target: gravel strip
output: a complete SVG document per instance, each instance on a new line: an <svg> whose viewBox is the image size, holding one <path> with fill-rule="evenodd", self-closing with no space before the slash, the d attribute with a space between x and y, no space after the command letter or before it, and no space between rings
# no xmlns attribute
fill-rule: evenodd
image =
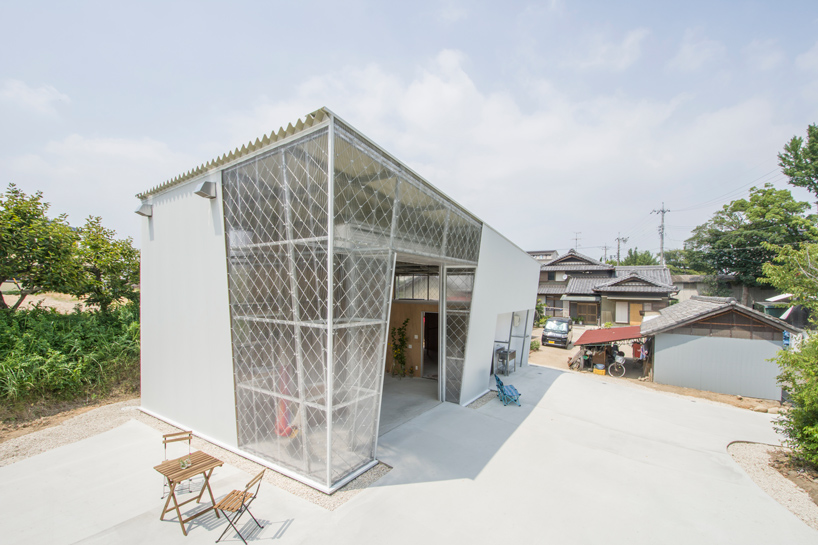
<svg viewBox="0 0 818 545"><path fill-rule="evenodd" d="M814 529L818 530L818 506L811 499L807 493L782 475L774 468L770 466L770 455L777 447L754 443L736 442L728 446L728 451L736 462L743 468L755 483L774 499L789 510L809 526Z"/></svg>
<svg viewBox="0 0 818 545"><path fill-rule="evenodd" d="M0 443L0 466L8 465L52 449L82 440L115 428L132 419L137 420L165 434L181 430L138 410L140 399L133 400L107 405L84 413L54 426ZM262 469L266 469L263 481L331 511L339 507L382 477L392 469L381 462L331 495L325 494L302 483L194 436L191 447L205 452L251 475L255 475Z"/></svg>
<svg viewBox="0 0 818 545"><path fill-rule="evenodd" d="M478 409L482 407L488 403L493 399L497 397L497 391L490 391L485 394L471 403L467 407L471 409Z"/></svg>
<svg viewBox="0 0 818 545"><path fill-rule="evenodd" d="M86 412L64 421L60 424L8 440L0 444L0 466L8 465L52 449L91 437L119 426L136 417L138 407L140 403L139 398L107 405Z"/></svg>

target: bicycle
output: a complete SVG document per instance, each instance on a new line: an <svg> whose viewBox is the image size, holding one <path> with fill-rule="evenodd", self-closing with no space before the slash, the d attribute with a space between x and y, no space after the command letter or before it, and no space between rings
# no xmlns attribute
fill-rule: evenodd
<svg viewBox="0 0 818 545"><path fill-rule="evenodd" d="M626 370L625 367L625 360L623 352L619 351L616 355L613 362L608 367L608 374L611 376L618 377L620 378L624 376Z"/></svg>

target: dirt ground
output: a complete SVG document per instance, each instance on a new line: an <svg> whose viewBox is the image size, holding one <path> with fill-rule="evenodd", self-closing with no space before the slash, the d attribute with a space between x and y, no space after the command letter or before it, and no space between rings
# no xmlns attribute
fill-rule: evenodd
<svg viewBox="0 0 818 545"><path fill-rule="evenodd" d="M19 308L25 309L32 308L39 303L44 307L49 308L55 308L58 312L65 313L71 313L76 305L80 305L81 309L86 308L81 300L66 294L46 292L34 295L27 296ZM20 297L7 292L16 290L15 286L9 283L4 283L1 288L4 300L9 307L13 306Z"/></svg>
<svg viewBox="0 0 818 545"><path fill-rule="evenodd" d="M81 400L63 401L45 400L24 405L0 405L0 443L29 433L60 424L63 421L98 407L140 397L138 392L116 392L101 399L97 398ZM71 313L76 305L84 306L79 299L65 294L48 292L26 297L20 308L32 308L39 303L44 307L54 308L61 313ZM18 299L18 295L12 295L6 292L16 289L11 283L4 283L1 287L6 305L12 306Z"/></svg>
<svg viewBox="0 0 818 545"><path fill-rule="evenodd" d="M592 370L577 371L569 370L568 361L579 351L579 347L571 346L567 349L550 346L541 347L539 351L531 352L529 356L529 363L575 372L583 372L601 379L626 381L641 387L719 402L750 410L755 410L759 412L775 412L781 409L781 404L776 401L759 399L705 391L638 380L642 375L642 365L632 358L633 354L630 345L621 346L626 358L626 373L624 377L617 378L606 375L593 375ZM540 340L542 335L542 328L536 328L532 333L532 340ZM585 329L580 327L574 327L574 340L578 339Z"/></svg>
<svg viewBox="0 0 818 545"><path fill-rule="evenodd" d="M0 443L18 437L47 428L58 425L64 421L96 408L106 405L139 398L139 392L117 392L103 398L80 400L74 400L69 402L48 400L26 405L25 407L0 407Z"/></svg>
<svg viewBox="0 0 818 545"><path fill-rule="evenodd" d="M771 454L771 460L770 465L776 469L784 476L807 492L814 503L818 506L818 470L815 468L805 467L792 459L789 452L785 449L780 449Z"/></svg>

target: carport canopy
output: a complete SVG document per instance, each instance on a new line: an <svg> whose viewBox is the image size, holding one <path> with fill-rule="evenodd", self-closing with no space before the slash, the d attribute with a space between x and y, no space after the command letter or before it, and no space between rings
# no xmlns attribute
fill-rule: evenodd
<svg viewBox="0 0 818 545"><path fill-rule="evenodd" d="M606 344L617 341L634 339L638 339L643 337L640 330L641 326L637 325L635 326L619 327L613 328L590 330L584 332L574 344L575 346L586 345L597 345Z"/></svg>

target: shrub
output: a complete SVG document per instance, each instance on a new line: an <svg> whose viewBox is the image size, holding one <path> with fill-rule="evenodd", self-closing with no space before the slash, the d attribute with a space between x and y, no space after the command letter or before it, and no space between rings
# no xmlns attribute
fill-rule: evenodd
<svg viewBox="0 0 818 545"><path fill-rule="evenodd" d="M539 341L537 340L532 340L530 344L530 351L537 351L539 350L541 345Z"/></svg>
<svg viewBox="0 0 818 545"><path fill-rule="evenodd" d="M801 350L780 351L776 360L782 371L777 380L786 390L792 405L791 409L779 417L776 426L777 430L786 436L788 446L792 449L795 456L813 465L818 467L818 335L812 335L801 344Z"/></svg>
<svg viewBox="0 0 818 545"><path fill-rule="evenodd" d="M37 307L30 310L0 310L0 400L18 401L36 397L49 397L68 399L91 393L101 393L118 384L129 381L138 385L140 344L140 335L138 305L130 304L118 307L107 313L75 311L69 314L60 314L56 310Z"/></svg>

